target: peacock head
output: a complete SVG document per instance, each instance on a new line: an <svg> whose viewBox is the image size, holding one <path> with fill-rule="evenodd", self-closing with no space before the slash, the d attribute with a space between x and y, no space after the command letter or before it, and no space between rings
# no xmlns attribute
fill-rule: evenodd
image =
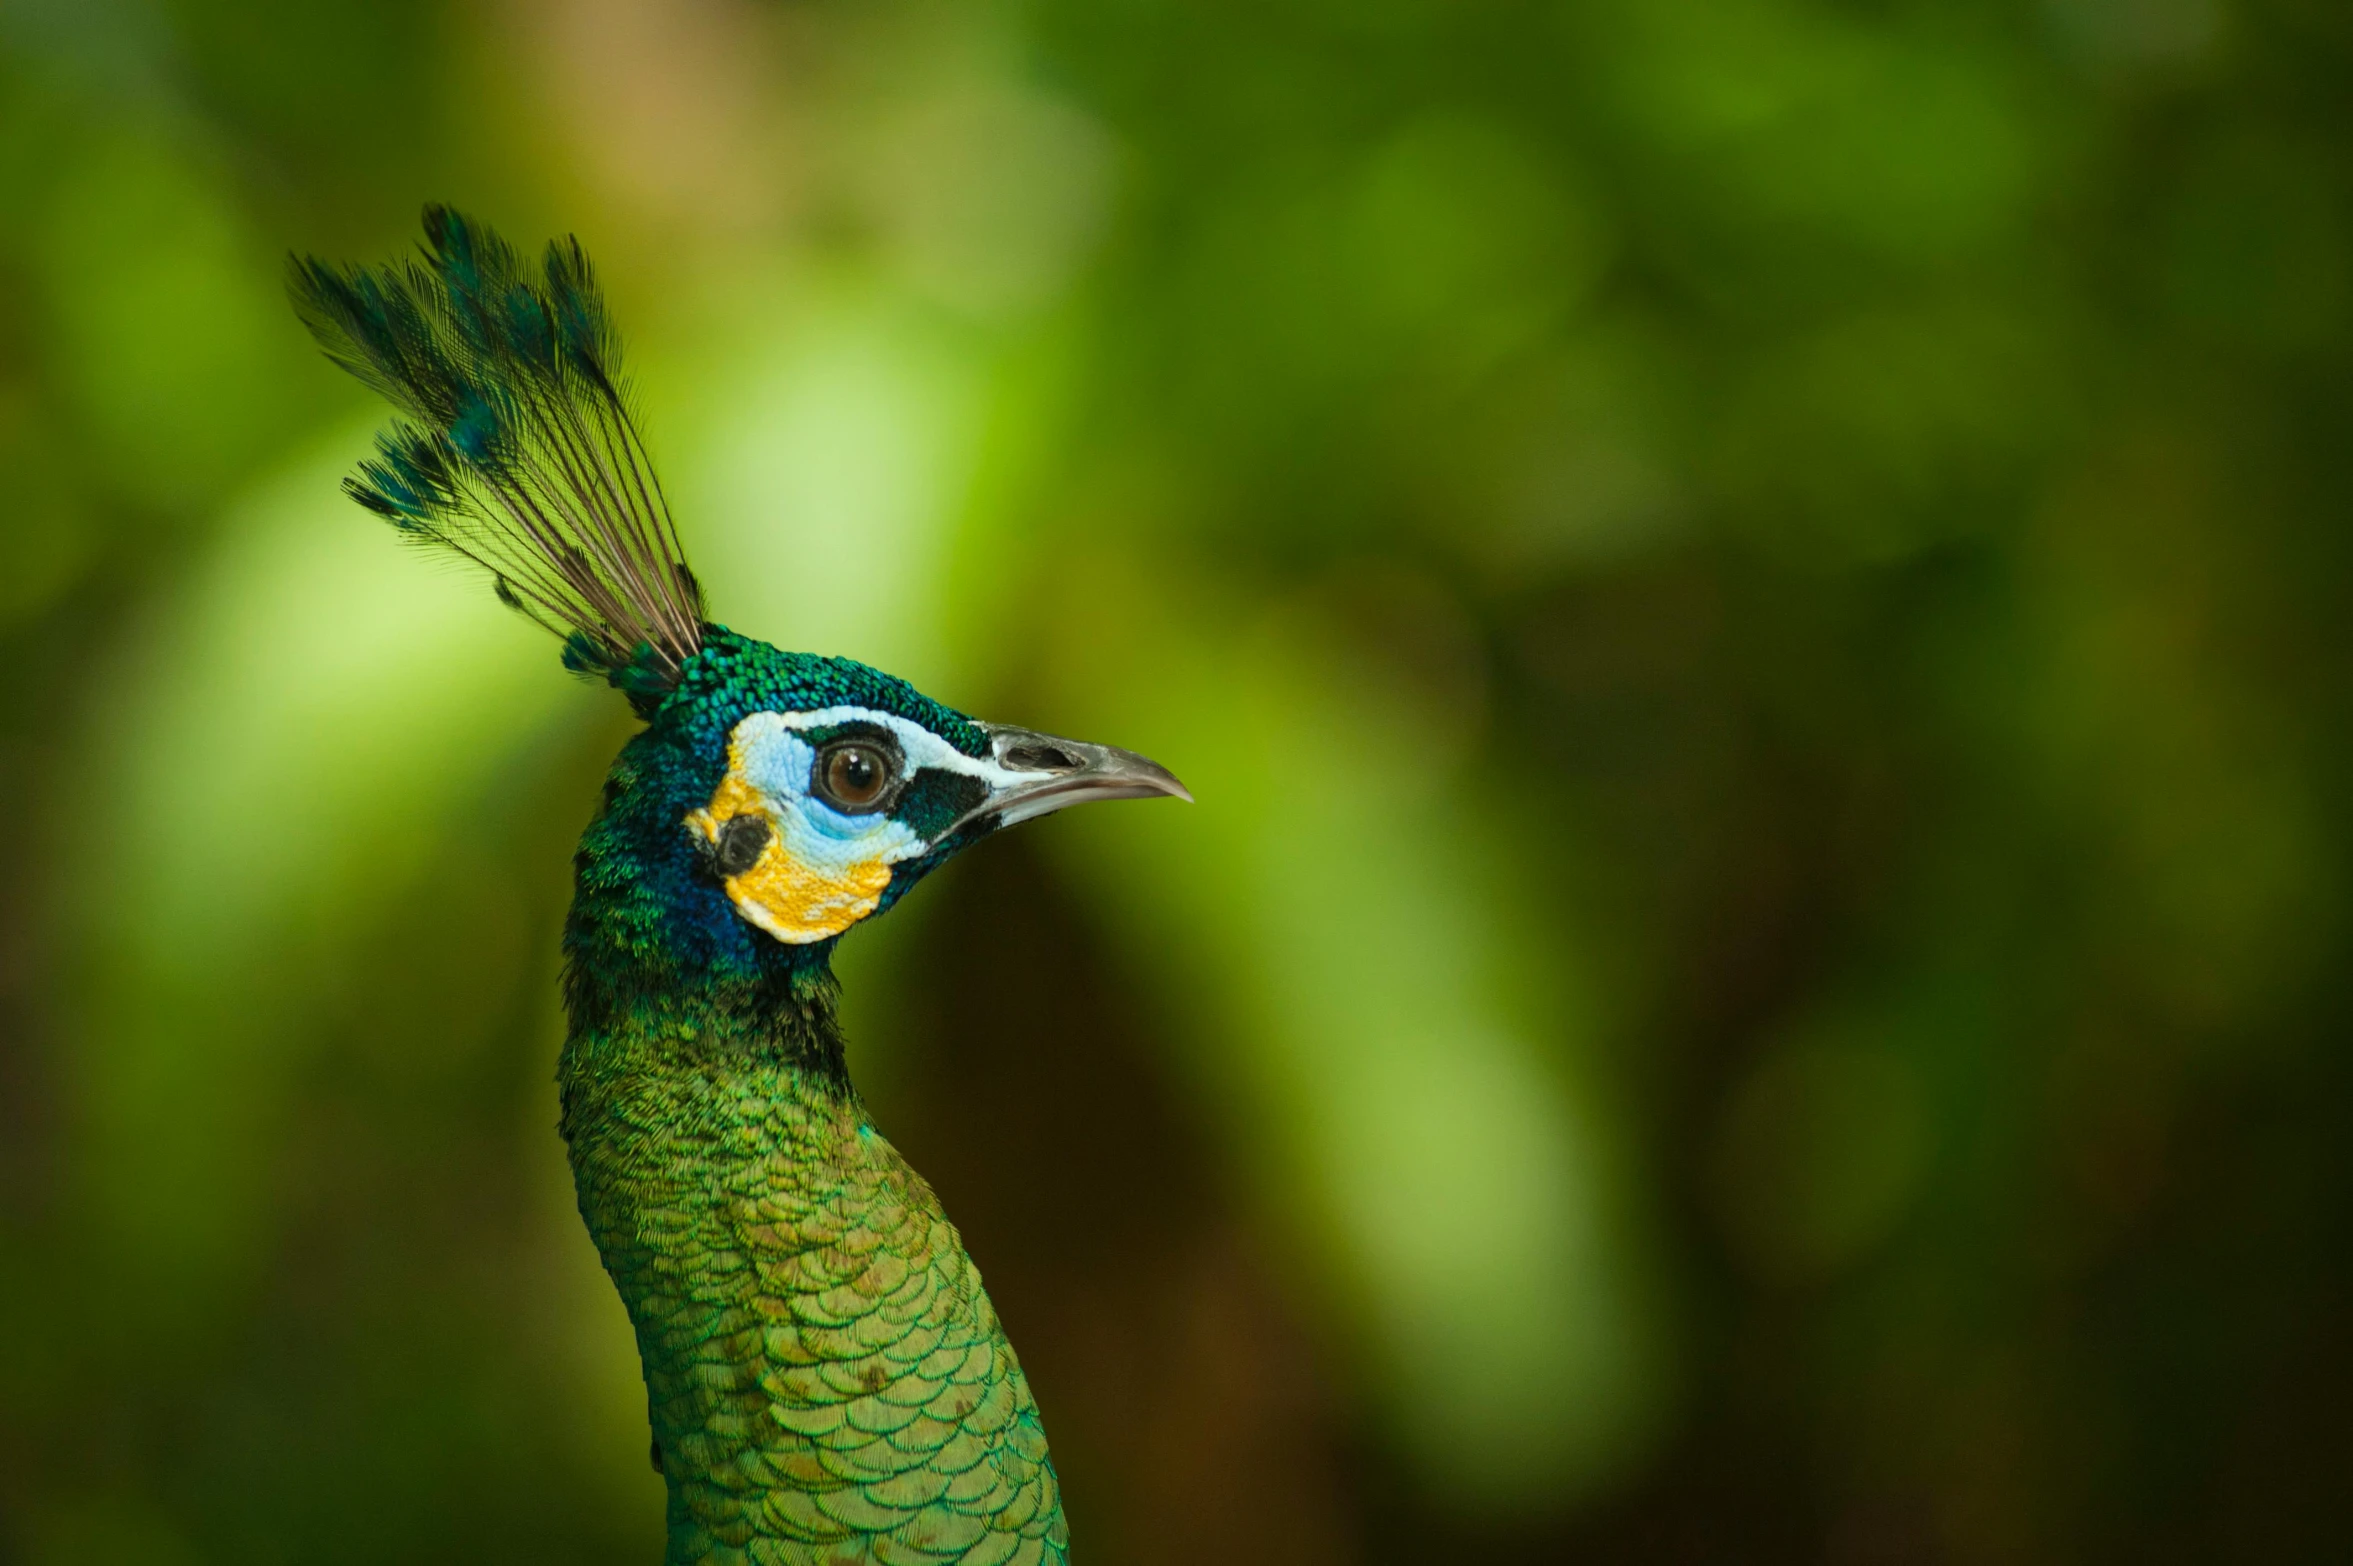
<svg viewBox="0 0 2353 1566"><path fill-rule="evenodd" d="M718 626L707 626L672 695L655 709L648 740L677 754L684 798L673 799L682 848L703 880L718 889L735 917L787 947L822 944L886 908L930 870L990 831L1093 800L1190 795L1170 772L1134 752L972 719L923 695L904 681L852 660L781 651Z"/></svg>
<svg viewBox="0 0 2353 1566"><path fill-rule="evenodd" d="M863 663L778 649L710 622L628 404L617 339L578 241L554 242L536 270L487 228L439 206L425 212L427 243L419 260L366 270L297 257L289 281L297 309L329 357L386 396L402 414L345 489L414 542L450 549L489 571L501 600L562 636L566 666L624 690L648 726L622 753L580 855L574 959L623 967L808 972L843 931L885 909L928 871L992 830L1090 800L1189 795L1166 769L1127 751L972 720Z"/></svg>

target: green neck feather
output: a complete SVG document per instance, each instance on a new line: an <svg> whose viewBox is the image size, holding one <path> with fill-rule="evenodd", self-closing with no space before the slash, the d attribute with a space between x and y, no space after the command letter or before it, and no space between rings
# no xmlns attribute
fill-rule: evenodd
<svg viewBox="0 0 2353 1566"><path fill-rule="evenodd" d="M560 1066L563 1123L583 1217L636 1327L656 1452L668 1485L669 1566L755 1561L787 1566L905 1559L1046 1566L1066 1560L1066 1530L1036 1405L972 1263L930 1189L874 1128L848 1077L825 947L786 947L751 931L722 906L713 919L687 893L692 863L670 857L694 778L677 778L656 726L623 752L603 814L585 837L566 949L571 1029Z"/></svg>

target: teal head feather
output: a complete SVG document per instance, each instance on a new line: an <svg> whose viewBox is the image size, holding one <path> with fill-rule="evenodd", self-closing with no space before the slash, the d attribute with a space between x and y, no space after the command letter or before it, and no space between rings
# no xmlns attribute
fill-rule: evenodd
<svg viewBox="0 0 2353 1566"><path fill-rule="evenodd" d="M581 1211L633 1319L647 1383L655 1460L668 1482L669 1562L794 1563L902 1560L1039 1563L1064 1560L1066 1533L1037 1408L968 1256L930 1191L871 1124L845 1068L828 957L845 930L884 911L935 866L996 829L1087 800L1186 794L1167 771L1131 752L974 720L854 660L781 650L711 622L632 411L617 338L579 242L555 242L535 269L487 228L436 206L420 259L368 270L297 257L289 281L296 308L329 357L388 398L401 415L345 488L412 542L453 550L487 570L501 599L561 636L566 666L621 688L646 724L618 757L575 861L575 899L565 932L567 1040L558 1078Z"/></svg>

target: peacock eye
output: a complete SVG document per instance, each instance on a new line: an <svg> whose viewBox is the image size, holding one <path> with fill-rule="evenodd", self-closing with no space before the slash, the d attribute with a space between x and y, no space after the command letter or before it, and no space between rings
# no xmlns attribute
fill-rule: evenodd
<svg viewBox="0 0 2353 1566"><path fill-rule="evenodd" d="M853 813L871 811L884 801L893 779L890 757L878 746L864 741L845 741L826 747L817 757L813 778L814 789L826 802L843 811Z"/></svg>

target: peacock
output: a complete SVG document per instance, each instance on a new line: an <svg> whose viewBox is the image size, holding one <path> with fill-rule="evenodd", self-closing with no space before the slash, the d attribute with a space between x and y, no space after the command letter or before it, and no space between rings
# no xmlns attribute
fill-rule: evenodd
<svg viewBox="0 0 2353 1566"><path fill-rule="evenodd" d="M622 747L574 859L575 891L562 939L567 1034L559 1063L560 1122L583 1219L632 1321L647 1391L652 1463L666 1480L667 1565L844 1566L852 1562L1035 1566L1067 1561L1067 1525L1037 1406L972 1260L932 1190L875 1127L848 1073L830 955L844 931L887 910L930 871L993 831L1086 801L1190 794L1168 770L1132 752L976 720L849 658L784 651L710 621L632 409L617 337L586 254L576 238L552 242L536 269L488 227L436 205L418 257L370 269L294 256L288 280L297 311L329 358L389 400L399 414L344 489L410 541L451 551L487 571L500 600L559 635L567 668L620 689L644 726Z"/></svg>

